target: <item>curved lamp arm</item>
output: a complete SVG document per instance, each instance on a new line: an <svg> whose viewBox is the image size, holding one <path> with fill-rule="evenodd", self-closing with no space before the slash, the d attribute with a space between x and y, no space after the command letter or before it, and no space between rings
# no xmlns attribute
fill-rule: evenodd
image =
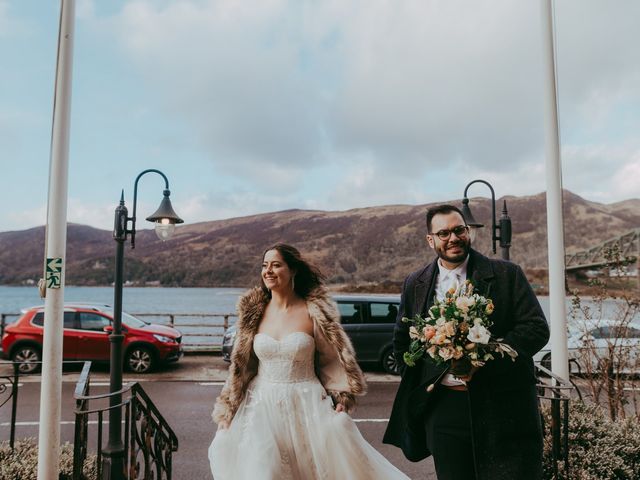
<svg viewBox="0 0 640 480"><path fill-rule="evenodd" d="M489 187L491 194L492 220L492 245L493 253L496 254L496 241L499 240L499 236L497 234L496 217L495 206L495 193L493 187L486 181L479 179L469 182L464 190L463 197L463 205L468 205L468 199L467 194L469 187L475 183L482 183ZM506 203L505 206L506 209Z"/></svg>
<svg viewBox="0 0 640 480"><path fill-rule="evenodd" d="M510 255L509 251L511 244L512 233L511 224L511 220L508 215L506 201L504 199L502 215L497 226L496 219L495 195L493 187L488 182L478 179L471 182L465 187L464 194L462 211L466 223L471 226L479 227L484 226L474 220L468 206L469 200L467 196L467 192L470 186L475 183L482 183L489 187L491 192L492 224L492 241L493 253L496 254L496 241L499 241L502 253L502 258L506 260L510 260Z"/></svg>
<svg viewBox="0 0 640 480"><path fill-rule="evenodd" d="M136 178L134 184L133 209L133 216L129 217L127 208L124 201L124 190L122 191L120 202L115 212L115 217L113 237L117 241L124 242L129 234L130 236L132 249L135 248L136 222L138 182L143 175L153 172L161 175L165 182L164 197L160 207L154 214L147 219L151 221L157 217L169 218L172 223L183 223L183 220L178 217L173 210L170 203L169 198L170 193L168 180L164 173L156 169L147 169L140 173ZM131 228L128 230L128 222L131 222Z"/></svg>
<svg viewBox="0 0 640 480"><path fill-rule="evenodd" d="M136 178L134 184L133 212L133 216L128 219L131 220L131 229L129 232L131 235L131 246L133 250L135 248L136 222L137 194L138 184L141 177L146 174L151 172L156 173L162 176L165 182L165 190L169 191L169 183L166 175L162 172L156 169L147 169L140 173Z"/></svg>

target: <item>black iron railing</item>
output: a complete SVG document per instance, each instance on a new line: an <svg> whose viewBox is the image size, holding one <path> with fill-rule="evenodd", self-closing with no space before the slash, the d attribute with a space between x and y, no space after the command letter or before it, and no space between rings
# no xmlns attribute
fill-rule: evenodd
<svg viewBox="0 0 640 480"><path fill-rule="evenodd" d="M25 363L0 360L0 409L7 405L11 405L10 430L9 440L11 449L15 448L14 447L18 408L18 396L20 385L20 381L22 377L30 377L39 376L39 373L24 372L19 368ZM63 361L63 365L84 364L84 369L89 370L91 366L91 362L75 361ZM27 363L32 366L36 364L38 369L42 362L35 362L31 361Z"/></svg>
<svg viewBox="0 0 640 480"><path fill-rule="evenodd" d="M79 377L74 394L74 398L76 402L75 409L74 444L73 469L73 480L83 480L83 469L85 461L87 457L88 431L89 420L88 415L78 414L79 410L81 412L87 409L88 403L88 398L90 391L90 374L91 362L86 362ZM101 443L101 421L99 427L98 442Z"/></svg>
<svg viewBox="0 0 640 480"><path fill-rule="evenodd" d="M573 395L581 399L580 391L572 382L568 382L554 374L548 369L540 365L536 365L538 398L542 404L546 403L550 406L551 418L551 425L543 425L544 429L550 428L552 441L551 451L553 468L553 478L568 478L570 468L569 461L569 405Z"/></svg>
<svg viewBox="0 0 640 480"><path fill-rule="evenodd" d="M11 400L10 439L10 449L14 449L17 408L18 402L19 380L20 375L19 368L19 364L11 362L2 362L2 366L7 368L6 372L0 371L0 409Z"/></svg>
<svg viewBox="0 0 640 480"><path fill-rule="evenodd" d="M165 479L170 480L172 476L172 455L178 448L178 440L174 432L139 383L128 384L121 391L97 395L89 395L90 389L89 371L83 370L77 384L74 396L76 402L74 450L74 480L82 480L82 467L87 456L89 437L88 433L89 417L95 415L97 419L97 462L98 478L102 478L102 451L105 413L114 408L124 408L124 449L125 466L124 479ZM109 398L115 395L121 395L123 399L119 405L109 406Z"/></svg>
<svg viewBox="0 0 640 480"><path fill-rule="evenodd" d="M155 323L165 325L176 328L182 332L183 336L182 344L185 351L196 352L205 352L220 351L222 346L222 339L224 334L232 323L230 319L237 317L236 313L134 313L133 316L143 319L150 319Z"/></svg>

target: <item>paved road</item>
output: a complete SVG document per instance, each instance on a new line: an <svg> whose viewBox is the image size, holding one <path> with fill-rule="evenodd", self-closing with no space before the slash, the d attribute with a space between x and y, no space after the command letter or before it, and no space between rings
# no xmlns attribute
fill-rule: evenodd
<svg viewBox="0 0 640 480"><path fill-rule="evenodd" d="M216 430L210 418L213 403L222 386L221 379L212 378L210 370L205 378L188 381L170 380L173 376L171 371L144 378L143 387L174 430L179 440L179 449L174 458L174 479L211 479L207 457L207 449ZM416 479L435 479L432 462L428 460L415 464L406 460L397 448L382 444L381 440L398 383L383 374L368 371L369 383L369 393L362 399L354 416L365 439L410 477ZM31 377L22 384L19 395L17 438L37 437L40 391L39 377ZM66 376L63 385L63 401L61 435L63 441L73 442L73 394L76 372L71 371ZM108 376L106 370L98 368L97 373L92 376L92 394L106 393ZM6 405L0 411L0 439L9 439L10 408ZM197 360L187 357L187 363L192 362L192 370ZM215 369L209 358L207 369ZM95 429L90 428L89 434L95 436ZM90 450L95 450L95 445L90 445ZM375 377L384 381L372 381ZM219 369L224 370L224 363Z"/></svg>

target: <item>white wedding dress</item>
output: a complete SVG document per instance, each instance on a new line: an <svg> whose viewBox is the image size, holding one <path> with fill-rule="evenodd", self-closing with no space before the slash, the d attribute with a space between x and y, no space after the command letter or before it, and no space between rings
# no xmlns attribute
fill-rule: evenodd
<svg viewBox="0 0 640 480"><path fill-rule="evenodd" d="M303 332L295 332L278 341L265 334L259 333L254 337L254 350L259 360L259 371L248 387L247 393L228 429L219 429L209 449L209 457L214 480L388 480L409 478L390 463L363 438L350 416L343 412L337 413L314 371L314 358L315 346L313 337Z"/></svg>

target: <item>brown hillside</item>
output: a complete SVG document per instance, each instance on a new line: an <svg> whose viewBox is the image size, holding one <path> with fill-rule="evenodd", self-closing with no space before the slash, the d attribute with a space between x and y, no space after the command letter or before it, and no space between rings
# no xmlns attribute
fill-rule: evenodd
<svg viewBox="0 0 640 480"><path fill-rule="evenodd" d="M424 215L428 206L393 205L334 212L294 210L180 226L174 239L166 243L160 242L151 230L138 232L135 251L127 247L125 279L140 283L160 281L162 285L188 286L247 286L255 283L264 249L280 240L295 245L323 269L333 284L399 284L407 274L431 259L432 255L424 240L425 229ZM640 200L634 199L609 205L590 202L566 190L564 196L566 251L585 248L638 227L640 223ZM115 245L110 232L70 223L68 232L67 284L108 285L113 281L113 260ZM527 269L547 269L546 200L545 193L526 197L505 197L513 226L511 259ZM0 233L0 284L18 284L41 276L44 245L44 227L22 231ZM476 219L485 223L473 243L477 249L490 256L490 199L472 198L470 204ZM499 219L503 199L499 199L496 212ZM460 200L452 200L453 205L461 205Z"/></svg>

